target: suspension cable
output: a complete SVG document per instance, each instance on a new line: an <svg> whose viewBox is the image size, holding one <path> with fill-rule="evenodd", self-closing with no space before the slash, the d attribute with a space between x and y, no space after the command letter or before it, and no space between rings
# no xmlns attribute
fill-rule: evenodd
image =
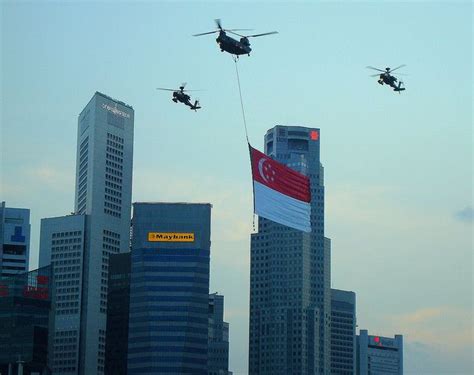
<svg viewBox="0 0 474 375"><path fill-rule="evenodd" d="M236 74L237 78L239 92L241 107L242 114L244 126L245 134L247 142L249 144L249 140L247 127L245 113L243 101L239 74L238 67L237 63L238 59L236 56L232 56L233 59L235 63Z"/></svg>

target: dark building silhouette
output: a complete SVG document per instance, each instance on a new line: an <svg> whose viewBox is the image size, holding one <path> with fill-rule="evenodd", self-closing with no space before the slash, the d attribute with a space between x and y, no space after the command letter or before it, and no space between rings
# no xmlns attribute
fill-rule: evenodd
<svg viewBox="0 0 474 375"><path fill-rule="evenodd" d="M54 312L52 308L54 301L54 290L52 286L51 267L47 266L36 270L21 274L0 277L0 373L8 374L9 366L12 373L17 373L18 360L22 362L23 374L27 375L33 372L48 373L48 354L53 343L48 339L50 326Z"/></svg>
<svg viewBox="0 0 474 375"><path fill-rule="evenodd" d="M112 254L109 258L109 274L108 289L107 312L106 352L105 357L105 375L127 375L128 332L129 324L130 284L131 253L123 253L121 254Z"/></svg>
<svg viewBox="0 0 474 375"><path fill-rule="evenodd" d="M224 296L215 293L209 295L209 339L208 343L209 347L208 358L208 375L228 375L233 374L228 370L229 364L229 323L224 322Z"/></svg>
<svg viewBox="0 0 474 375"><path fill-rule="evenodd" d="M334 289L331 289L331 374L338 375L351 375L355 374L356 362L356 297L354 292Z"/></svg>

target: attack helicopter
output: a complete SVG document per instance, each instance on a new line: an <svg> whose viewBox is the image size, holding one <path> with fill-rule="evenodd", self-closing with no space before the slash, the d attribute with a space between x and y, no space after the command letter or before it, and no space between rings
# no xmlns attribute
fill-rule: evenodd
<svg viewBox="0 0 474 375"><path fill-rule="evenodd" d="M216 40L222 52L226 51L231 54L236 56L237 58L241 55L247 54L249 57L252 50L250 46L249 38L253 37L257 37L274 34L276 34L279 32L275 31L265 33L249 35L242 35L235 32L235 31L250 30L248 29L224 29L221 24L221 19L215 19L218 30L192 35L195 36L199 36L211 34L216 33L220 33L216 39ZM239 36L241 40L237 40L227 35L226 32Z"/></svg>
<svg viewBox="0 0 474 375"><path fill-rule="evenodd" d="M388 68L390 67L385 68L385 71L371 66L367 66L367 68L381 72L373 75L370 77L374 77L378 76L379 78L377 82L381 85L385 84L388 85L393 88L393 90L400 93L400 92L405 90L406 89L400 86L403 85L403 81L399 81L397 86L397 79L395 76L391 75L392 72L402 67L407 66L403 64L393 69Z"/></svg>
<svg viewBox="0 0 474 375"><path fill-rule="evenodd" d="M186 94L186 92L193 91L199 91L197 90L185 90L186 83L182 83L179 89L159 88L156 89L158 90L171 91L173 92L173 96L172 101L176 103L180 102L191 108L189 109L196 111L202 107L199 104L199 100L195 100L194 105L191 101L190 95Z"/></svg>

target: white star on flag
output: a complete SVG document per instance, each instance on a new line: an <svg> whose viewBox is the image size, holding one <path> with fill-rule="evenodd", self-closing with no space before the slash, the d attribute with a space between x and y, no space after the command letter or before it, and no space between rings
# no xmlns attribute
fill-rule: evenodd
<svg viewBox="0 0 474 375"><path fill-rule="evenodd" d="M307 232L311 232L310 218L311 206L310 182L309 178L274 160L249 145L251 157L252 171L254 190L254 210L257 215L287 226Z"/></svg>

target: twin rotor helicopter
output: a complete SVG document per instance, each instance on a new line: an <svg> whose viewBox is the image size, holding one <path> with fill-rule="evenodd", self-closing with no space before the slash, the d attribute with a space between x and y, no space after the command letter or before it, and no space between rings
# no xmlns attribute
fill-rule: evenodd
<svg viewBox="0 0 474 375"><path fill-rule="evenodd" d="M264 36L278 33L277 31L273 31L259 34L243 35L236 32L239 31L250 30L248 29L223 29L220 19L215 19L217 30L196 34L192 36L200 36L219 33L216 41L222 52L227 52L237 58L241 55L247 54L249 57L252 50L250 46L249 38ZM387 68L384 70L370 66L366 68L382 72L372 75L372 77L379 76L378 83L381 85L385 84L391 87L396 92L404 91L403 82L398 80L398 79L390 73L406 65L401 65L393 69ZM185 90L186 83L184 83L177 89L161 88L157 88L157 90L173 91L172 101L176 103L180 102L188 106L192 110L196 111L202 107L199 104L199 100L195 100L193 105L190 95L186 94L186 92L199 90ZM226 34L228 33L233 34L241 38L238 40Z"/></svg>

